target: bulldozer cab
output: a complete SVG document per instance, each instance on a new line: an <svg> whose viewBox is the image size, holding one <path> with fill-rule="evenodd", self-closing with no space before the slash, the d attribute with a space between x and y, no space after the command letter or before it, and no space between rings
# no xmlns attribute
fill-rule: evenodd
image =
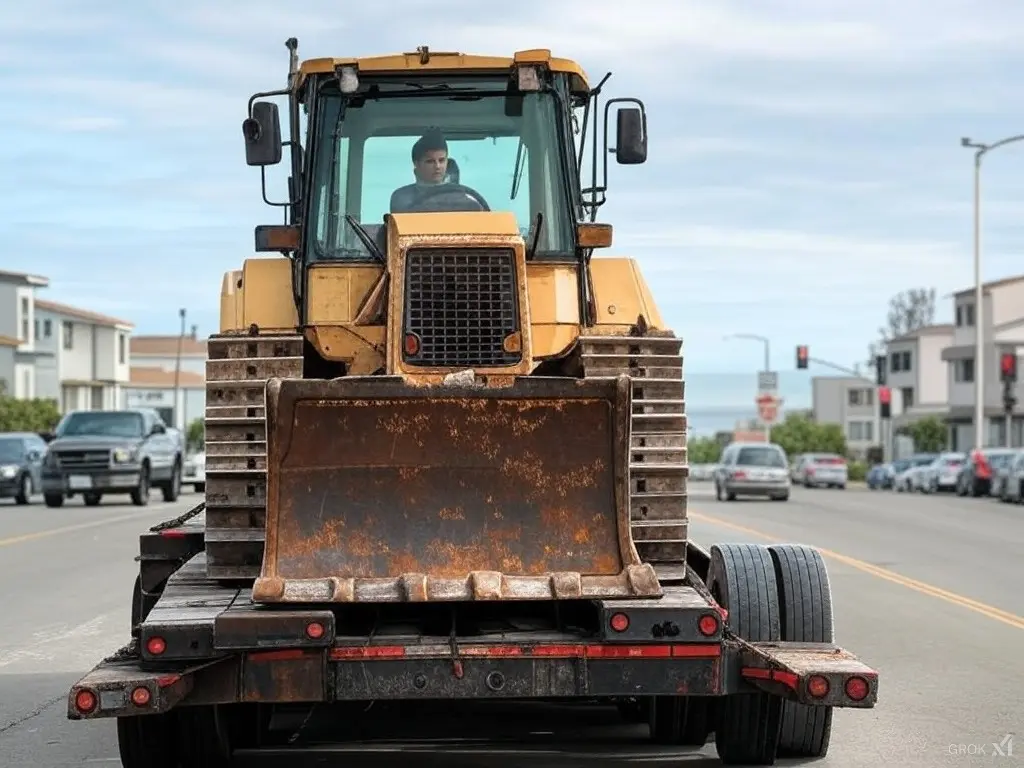
<svg viewBox="0 0 1024 768"><path fill-rule="evenodd" d="M587 269L590 249L610 244L610 229L586 221L574 113L593 96L578 65L537 51L512 59L420 52L361 60L317 60L293 67L288 94L291 141L290 224L257 230L258 250L282 250L294 261L292 293L305 346L302 377L272 376L266 384L266 538L261 574L253 588L259 602L369 602L580 598L661 594L654 570L640 559L630 536L628 481L631 393L628 377L587 380L578 368L558 368L590 321ZM250 165L272 165L282 158L278 109L266 101L253 103L243 127ZM647 153L642 109L623 109L618 115L616 154L621 163L643 162Z"/></svg>

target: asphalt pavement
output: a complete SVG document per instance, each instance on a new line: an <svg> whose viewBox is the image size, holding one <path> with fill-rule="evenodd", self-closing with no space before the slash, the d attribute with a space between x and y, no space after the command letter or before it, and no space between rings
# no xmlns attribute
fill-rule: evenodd
<svg viewBox="0 0 1024 768"><path fill-rule="evenodd" d="M825 768L882 766L1011 765L1024 759L1024 714L1020 689L1024 676L1024 559L1024 508L991 500L899 495L885 492L795 489L788 503L752 501L716 502L707 483L693 483L691 533L702 545L727 541L789 541L819 546L826 558L833 587L838 641L881 672L880 702L873 711L837 711L829 756L813 764ZM183 512L199 499L187 493L175 504L165 504L156 496L147 509L109 502L98 508L85 508L78 499L55 511L37 503L24 508L0 501L0 767L5 768L61 768L86 765L119 766L113 722L68 722L64 697L73 681L126 641L138 535L145 527ZM645 727L622 724L613 712L534 707L515 710L491 726L484 720L447 722L449 740L425 746L417 737L435 733L436 715L426 714L410 724L401 744L326 748L299 761L272 755L239 761L243 765L275 767L393 765L402 767L624 765L637 763L694 768L716 765L713 745L697 752L663 751L648 744ZM998 757L992 743L1008 748L1007 734L1019 735L1012 756Z"/></svg>

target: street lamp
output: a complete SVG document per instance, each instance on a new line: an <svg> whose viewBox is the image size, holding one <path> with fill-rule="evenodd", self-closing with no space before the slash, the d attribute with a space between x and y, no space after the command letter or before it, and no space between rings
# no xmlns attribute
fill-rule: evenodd
<svg viewBox="0 0 1024 768"><path fill-rule="evenodd" d="M180 407L179 403L180 395L180 378L183 348L182 350L185 335L186 319L186 308L179 309L180 325L180 330L178 339L174 380L174 392L172 426L177 427L184 431L187 425L178 426L180 415Z"/></svg>
<svg viewBox="0 0 1024 768"><path fill-rule="evenodd" d="M981 168L983 156L991 151L1008 144L1024 140L1024 134L1009 137L991 144L976 142L967 137L961 138L961 146L974 150L974 243L973 248L975 287L975 359L974 368L975 390L975 448L979 451L985 447L984 391L983 308L983 296L981 270Z"/></svg>
<svg viewBox="0 0 1024 768"><path fill-rule="evenodd" d="M767 373L771 370L770 365L770 343L769 339L763 336L755 334L737 333L739 334L731 334L724 337L725 340L734 339L742 339L760 341L764 347L764 372ZM765 423L766 442L770 442L771 430L770 424Z"/></svg>

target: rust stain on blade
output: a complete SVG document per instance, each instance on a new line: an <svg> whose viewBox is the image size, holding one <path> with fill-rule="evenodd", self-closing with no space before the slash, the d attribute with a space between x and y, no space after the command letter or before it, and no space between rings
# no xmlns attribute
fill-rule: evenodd
<svg viewBox="0 0 1024 768"><path fill-rule="evenodd" d="M263 572L253 591L260 601L551 598L565 588L612 596L661 594L652 570L640 564L629 536L625 467L629 419L628 381L581 382L527 377L504 389L412 387L390 377L363 377L326 381L274 381L268 389L268 520Z"/></svg>

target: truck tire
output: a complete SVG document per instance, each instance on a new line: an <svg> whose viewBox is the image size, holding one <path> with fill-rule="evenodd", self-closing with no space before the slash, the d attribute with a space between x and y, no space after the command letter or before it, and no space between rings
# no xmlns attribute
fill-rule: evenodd
<svg viewBox="0 0 1024 768"><path fill-rule="evenodd" d="M834 626L832 597L826 566L819 552L809 546L787 544L768 546L775 568L781 607L783 641L834 643ZM824 757L828 752L834 707L812 706L784 700L779 748L780 757Z"/></svg>
<svg viewBox="0 0 1024 768"><path fill-rule="evenodd" d="M176 458L172 470L172 475L165 485L161 486L161 490L164 501L169 503L174 502L179 498L181 489L182 467L180 457Z"/></svg>
<svg viewBox="0 0 1024 768"><path fill-rule="evenodd" d="M63 494L44 494L44 502L47 507L58 508L63 506L65 498Z"/></svg>
<svg viewBox="0 0 1024 768"><path fill-rule="evenodd" d="M175 727L176 713L171 712L153 715L117 717L117 730L119 754L123 768L176 768L180 765L179 760Z"/></svg>
<svg viewBox="0 0 1024 768"><path fill-rule="evenodd" d="M703 747L712 729L710 714L713 701L707 697L658 696L651 700L648 722L652 741L658 744Z"/></svg>
<svg viewBox="0 0 1024 768"><path fill-rule="evenodd" d="M747 641L781 641L781 617L775 571L771 555L766 547L746 543L713 545L710 550L708 586L717 602L728 610L728 626L736 634ZM779 743L783 698L758 692L728 695L721 700L714 729L717 754L724 765L774 765Z"/></svg>
<svg viewBox="0 0 1024 768"><path fill-rule="evenodd" d="M179 708L178 735L181 751L181 765L191 768L226 768L231 765L232 746L230 742L227 707L219 705L198 705Z"/></svg>
<svg viewBox="0 0 1024 768"><path fill-rule="evenodd" d="M133 506L145 506L149 504L151 489L150 467L148 463L144 463L141 468L138 485L136 489L132 490L130 495Z"/></svg>

